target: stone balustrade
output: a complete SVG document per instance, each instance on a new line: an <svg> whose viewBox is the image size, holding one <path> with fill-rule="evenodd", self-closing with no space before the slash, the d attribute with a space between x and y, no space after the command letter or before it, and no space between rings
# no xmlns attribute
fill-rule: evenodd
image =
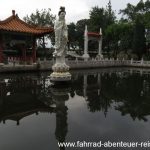
<svg viewBox="0 0 150 150"><path fill-rule="evenodd" d="M150 61L143 61L145 60L138 61L132 60L134 59L128 60L116 60L112 59L108 60L108 59L103 60L99 60L93 59L87 61L81 60L75 59L77 60L67 60L66 62L70 67L70 69L82 69L99 68L116 67L128 67L145 68L150 68ZM8 65L1 64L0 67L0 72L4 72L27 71L32 71L43 70L51 70L52 66L53 65L55 61L54 59L50 60L43 59L43 60L38 59L37 63L35 63L31 65L25 65L27 64L21 65L12 65L8 64Z"/></svg>
<svg viewBox="0 0 150 150"><path fill-rule="evenodd" d="M110 59L100 60L92 59L87 61L81 60L75 59L77 60L67 60L66 62L70 67L72 69L81 69L94 68L111 67L146 67L150 68L150 61L143 61L145 60L137 61L132 59L130 60L118 60ZM54 58L53 60L46 60L40 61L40 65L42 70L47 69L51 69L51 68L55 61L54 62Z"/></svg>

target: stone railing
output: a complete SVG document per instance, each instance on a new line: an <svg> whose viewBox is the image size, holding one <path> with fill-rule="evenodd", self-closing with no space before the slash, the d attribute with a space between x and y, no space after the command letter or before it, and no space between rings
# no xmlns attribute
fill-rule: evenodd
<svg viewBox="0 0 150 150"><path fill-rule="evenodd" d="M93 68L110 67L149 67L150 69L150 61L142 61L144 60L136 61L132 59L130 60L112 60L114 59L107 60L109 59L103 60L99 60L93 59L91 60L86 61L82 60L66 60L66 62L70 67L72 69L80 69ZM55 62L53 58L53 60L45 60L47 59L44 60L39 62L39 63L41 67L41 69L50 69L54 63Z"/></svg>
<svg viewBox="0 0 150 150"><path fill-rule="evenodd" d="M99 68L116 67L122 67L145 68L150 68L150 61L143 61L145 60L138 61L132 60L134 59L128 60L112 60L114 59L107 60L109 59L103 60L97 60L94 59L86 61L82 60L66 60L66 62L70 67L70 69L82 69ZM8 64L8 65L1 64L0 67L0 72L4 72L19 71L26 71L35 70L33 71L40 70L51 70L52 66L55 62L55 60L49 60L43 59L45 60L38 60L37 63L35 63L31 65L23 64L25 65L12 65Z"/></svg>
<svg viewBox="0 0 150 150"><path fill-rule="evenodd" d="M108 60L99 60L101 61L95 60L91 60L87 61L67 61L67 63L70 67L70 68L74 69L78 68L76 69L81 68L91 68L106 67L110 67L121 66L125 66L122 64L125 64L121 61L116 61L112 60L114 61Z"/></svg>

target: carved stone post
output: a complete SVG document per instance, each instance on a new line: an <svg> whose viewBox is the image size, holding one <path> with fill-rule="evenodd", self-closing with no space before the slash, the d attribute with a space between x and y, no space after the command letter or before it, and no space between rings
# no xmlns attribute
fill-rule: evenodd
<svg viewBox="0 0 150 150"><path fill-rule="evenodd" d="M85 26L84 39L84 55L83 56L85 61L87 61L89 57L88 50L88 34L87 25Z"/></svg>
<svg viewBox="0 0 150 150"><path fill-rule="evenodd" d="M100 27L100 34L99 32L100 36L99 41L99 46L97 58L99 59L103 59L102 50L102 29Z"/></svg>

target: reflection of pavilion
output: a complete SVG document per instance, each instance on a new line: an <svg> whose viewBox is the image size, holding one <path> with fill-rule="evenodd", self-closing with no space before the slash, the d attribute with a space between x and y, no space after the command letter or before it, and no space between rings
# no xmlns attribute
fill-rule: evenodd
<svg viewBox="0 0 150 150"><path fill-rule="evenodd" d="M133 120L137 119L146 121L149 118L145 118L150 114L150 104L149 100L150 94L150 84L149 77L147 76L142 77L136 74L129 76L128 74L120 73L111 73L111 77L109 73L102 74L104 73L95 74L90 72L81 74L81 72L73 78L72 83L71 90L63 86L61 88L60 86L50 87L46 84L45 87L46 77L42 76L25 77L19 76L15 77L11 76L4 80L0 84L0 121L6 122L9 119L17 121L19 125L19 121L25 117L31 115L35 113L37 114L40 112L48 112L56 114L56 128L55 133L56 139L60 142L65 141L68 130L67 117L68 109L65 103L68 98L68 94L70 91L70 96L74 97L77 95L83 99L85 96L88 109L91 112L101 112L106 115L108 110L111 105L114 110L120 111L122 115L130 115ZM143 93L141 97L141 90Z"/></svg>
<svg viewBox="0 0 150 150"><path fill-rule="evenodd" d="M2 106L1 104L0 119L0 123L2 120L5 124L5 121L10 120L12 120L17 122L17 125L19 125L20 120L24 118L25 117L29 116L33 114L38 114L40 112L51 112L49 113L55 112L55 108L51 107L51 108L46 106L40 102L36 101L29 102L18 104L12 102L10 103L6 101L5 102Z"/></svg>
<svg viewBox="0 0 150 150"><path fill-rule="evenodd" d="M39 81L26 78L24 81L24 84L20 84L18 80L22 83L23 83L23 81L21 82L20 78L16 78L13 80L12 78L9 83L10 84L3 82L3 84L0 84L1 89L0 102L0 122L1 122L5 123L7 120L11 120L16 121L16 124L19 125L21 120L26 117L34 114L39 115L37 114L43 112L52 113L56 113L56 128L55 132L56 138L59 142L64 142L67 134L68 129L67 118L67 111L68 109L66 105L65 107L65 101L68 100L69 96L68 95L68 90L70 89L63 87L60 88L56 87L48 87L49 91L48 97L49 98L45 99L47 95L46 91L44 96L42 92L47 90L40 89L44 87L39 84L40 83ZM11 93L8 96L7 93ZM64 149L63 147L59 149ZM10 90L14 88L14 90Z"/></svg>
<svg viewBox="0 0 150 150"><path fill-rule="evenodd" d="M23 77L17 78L9 78L6 82L5 80L0 83L0 92L1 90L0 97L0 120L4 122L8 119L17 121L17 124L19 124L19 121L23 118L27 116L35 113L38 114L38 112L51 112L55 111L54 108L51 108L47 106L41 101L37 100L37 97L36 97L39 90L40 86L37 85L37 80L27 77Z"/></svg>

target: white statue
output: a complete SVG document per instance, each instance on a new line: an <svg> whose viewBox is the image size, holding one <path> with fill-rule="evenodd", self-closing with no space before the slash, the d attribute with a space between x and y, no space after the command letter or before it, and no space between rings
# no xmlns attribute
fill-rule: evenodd
<svg viewBox="0 0 150 150"><path fill-rule="evenodd" d="M68 40L68 30L65 20L65 16L66 14L65 9L64 7L60 7L60 10L58 14L59 18L55 23L54 29L55 31L55 50L53 54L53 56L60 57L65 55L66 53L66 47Z"/></svg>
<svg viewBox="0 0 150 150"><path fill-rule="evenodd" d="M58 14L59 15L59 19L55 22L54 31L55 29L55 50L53 54L54 57L56 57L56 61L54 65L52 67L53 72L50 76L50 80L55 82L58 81L70 81L71 79L71 74L69 72L69 67L66 63L65 61L66 51L68 39L68 30L67 26L65 22L65 17L66 13L65 11L65 7L60 7L60 10Z"/></svg>

